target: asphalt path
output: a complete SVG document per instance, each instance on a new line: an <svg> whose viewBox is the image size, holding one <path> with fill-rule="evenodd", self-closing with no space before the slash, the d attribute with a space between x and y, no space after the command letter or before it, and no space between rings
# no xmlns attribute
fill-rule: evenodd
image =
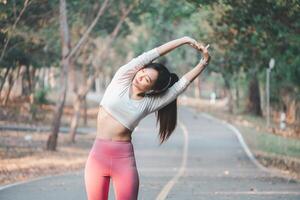
<svg viewBox="0 0 300 200"><path fill-rule="evenodd" d="M133 134L133 143L140 180L139 196L139 200L167 199L180 200L197 199L222 200L228 199L243 200L247 199L266 200L272 199L277 200L300 200L300 182L283 177L279 174L271 172L260 166L251 154L234 128L211 117L203 113L199 113L187 106L178 106L178 124L176 129L168 141L161 146L158 145L158 127L156 127L155 115L152 113L142 120ZM0 188L0 200L22 200L26 199L35 200L48 200L53 199L60 200L80 200L87 199L84 184L84 169L74 173L69 173L66 168L66 175L52 176L36 179L32 181L6 186ZM111 180L110 185L109 199L114 199L114 189Z"/></svg>

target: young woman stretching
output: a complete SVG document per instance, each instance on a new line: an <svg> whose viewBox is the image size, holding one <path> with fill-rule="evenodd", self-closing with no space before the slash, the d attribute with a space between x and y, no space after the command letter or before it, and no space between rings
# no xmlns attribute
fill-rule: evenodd
<svg viewBox="0 0 300 200"><path fill-rule="evenodd" d="M91 149L86 163L84 172L85 184L88 200L108 200L110 178L112 178L115 194L117 200L136 200L138 196L139 184L139 177L136 165L134 150L131 140L131 134L142 118L151 113L156 111L157 120L160 124L159 136L161 144L169 138L176 126L177 114L177 98L187 87L203 70L209 62L210 58L208 51L209 44L205 47L190 37L185 36L181 38L173 40L153 49L143 53L118 69L110 83L107 87L100 103L97 121L97 136ZM203 57L195 67L179 79L177 75L169 72L165 66L159 63L152 63L153 60L184 44L188 44L203 53Z"/></svg>

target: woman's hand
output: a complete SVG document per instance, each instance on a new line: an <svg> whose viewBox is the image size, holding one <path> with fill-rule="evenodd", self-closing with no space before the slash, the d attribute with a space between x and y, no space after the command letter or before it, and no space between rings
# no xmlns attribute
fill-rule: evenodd
<svg viewBox="0 0 300 200"><path fill-rule="evenodd" d="M201 51L202 55L202 57L198 64L195 67L185 74L184 75L189 82L191 82L199 76L206 67L208 64L210 60L210 56L208 51L209 45L204 46L204 45L198 43L199 49Z"/></svg>
<svg viewBox="0 0 300 200"><path fill-rule="evenodd" d="M201 64L205 66L206 64L207 66L209 62L211 57L210 56L209 51L208 53L208 49L210 45L208 43L208 45L204 47L205 46L201 45L201 50L203 57L201 59L199 64Z"/></svg>
<svg viewBox="0 0 300 200"><path fill-rule="evenodd" d="M199 43L194 39L188 36L185 36L183 37L187 44L191 45L192 47L200 51L201 51L202 45Z"/></svg>
<svg viewBox="0 0 300 200"><path fill-rule="evenodd" d="M188 36L184 36L183 38L187 44L191 45L194 48L198 50L202 53L203 56L201 60L200 59L200 64L206 65L208 64L210 60L210 56L208 50L208 49L210 45L205 46L202 44L198 42L192 38Z"/></svg>

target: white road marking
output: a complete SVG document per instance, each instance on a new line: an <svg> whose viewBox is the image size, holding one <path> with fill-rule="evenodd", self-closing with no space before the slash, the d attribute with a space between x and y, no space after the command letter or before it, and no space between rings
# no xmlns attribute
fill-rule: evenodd
<svg viewBox="0 0 300 200"><path fill-rule="evenodd" d="M247 155L252 162L259 168L264 171L269 171L268 169L258 162L256 158L253 155L248 146L245 142L241 134L237 128L223 120L218 119L206 113L200 113L203 117L216 121L219 123L223 124L228 127L228 128L234 132L237 137L239 142Z"/></svg>
<svg viewBox="0 0 300 200"><path fill-rule="evenodd" d="M202 194L223 195L299 195L300 193L300 192L296 191L217 191L215 192L197 192L197 194Z"/></svg>
<svg viewBox="0 0 300 200"><path fill-rule="evenodd" d="M186 168L187 157L188 153L188 131L185 125L180 121L179 120L179 124L181 128L183 131L184 138L183 155L181 165L179 170L175 176L165 185L156 198L156 200L165 200L168 194L172 188L183 174Z"/></svg>
<svg viewBox="0 0 300 200"><path fill-rule="evenodd" d="M223 124L233 131L237 137L239 142L249 159L254 163L256 167L267 173L287 179L288 181L292 179L295 181L300 183L299 181L294 179L291 177L281 173L279 170L271 169L264 166L257 160L250 150L248 146L244 140L242 135L237 128L233 125L223 120L216 118L209 114L205 113L200 113L200 115L204 117L215 121L219 123ZM195 112L192 108L191 111L195 113L196 111Z"/></svg>

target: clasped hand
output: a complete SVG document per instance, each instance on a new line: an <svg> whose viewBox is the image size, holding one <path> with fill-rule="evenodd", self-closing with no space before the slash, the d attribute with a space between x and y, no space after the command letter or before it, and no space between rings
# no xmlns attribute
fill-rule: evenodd
<svg viewBox="0 0 300 200"><path fill-rule="evenodd" d="M206 65L209 63L210 59L210 55L208 51L209 46L210 46L209 44L205 46L202 44L191 38L187 36L185 36L185 40L186 39L188 44L192 46L194 48L200 51L203 55L203 56L200 61L201 64Z"/></svg>

